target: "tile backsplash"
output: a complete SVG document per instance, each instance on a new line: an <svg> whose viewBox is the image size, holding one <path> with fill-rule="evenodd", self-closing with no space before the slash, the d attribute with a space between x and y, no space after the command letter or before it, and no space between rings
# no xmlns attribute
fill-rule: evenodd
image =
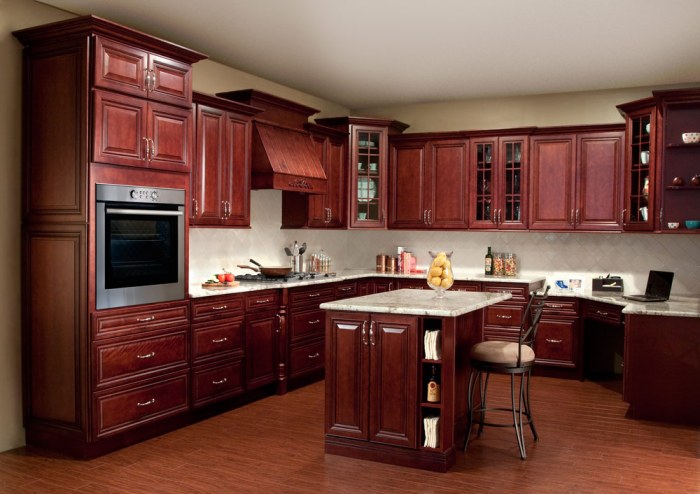
<svg viewBox="0 0 700 494"><path fill-rule="evenodd" d="M627 233L562 233L447 231L426 232L422 231L314 230L281 230L281 191L265 190L251 193L251 229L211 228L190 228L190 281L194 283L205 280L223 268L238 273L251 272L235 266L239 264L248 264L251 257L266 266L289 265L284 249L295 241L308 243L307 257L322 249L333 259L332 269L374 269L376 254L395 254L397 246L402 246L418 255L418 267L425 267L429 261L428 250L452 250L455 273L476 274L482 272L483 259L488 245L496 252L511 252L517 255L520 273L546 275L550 283L557 279L582 278L585 287L590 286L590 278L614 273L623 277L626 292L643 292L649 269L675 271L672 295L700 295L700 235L671 235Z"/></svg>

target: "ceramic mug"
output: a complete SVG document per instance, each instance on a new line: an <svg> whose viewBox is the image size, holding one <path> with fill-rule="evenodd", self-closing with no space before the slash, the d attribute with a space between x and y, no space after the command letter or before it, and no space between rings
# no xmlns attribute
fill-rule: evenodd
<svg viewBox="0 0 700 494"><path fill-rule="evenodd" d="M650 154L649 151L641 151L640 154L640 160L642 164L648 164L649 162L649 158Z"/></svg>

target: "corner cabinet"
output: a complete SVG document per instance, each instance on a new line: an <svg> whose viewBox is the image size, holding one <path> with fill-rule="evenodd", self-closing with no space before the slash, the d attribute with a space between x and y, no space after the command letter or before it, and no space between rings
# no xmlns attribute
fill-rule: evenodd
<svg viewBox="0 0 700 494"><path fill-rule="evenodd" d="M465 229L468 225L468 198L467 194L468 174L468 154L469 144L466 138L458 136L442 138L438 135L432 135L428 138L419 134L396 136L390 140L389 179L389 228L438 229Z"/></svg>
<svg viewBox="0 0 700 494"><path fill-rule="evenodd" d="M318 118L315 123L349 132L348 199L348 228L364 228L383 229L387 227L388 181L388 136L403 132L408 126L400 122L359 117Z"/></svg>
<svg viewBox="0 0 700 494"><path fill-rule="evenodd" d="M520 135L512 136L501 135L496 136L472 137L471 142L471 171L469 195L470 201L470 212L469 227L473 229L490 229L515 230L527 228L527 218L528 140L527 136Z"/></svg>
<svg viewBox="0 0 700 494"><path fill-rule="evenodd" d="M250 199L251 177L250 156L251 134L251 117L260 111L243 104L195 92L193 98L196 123L196 156L190 177L192 193L190 212L190 226L236 226L247 227L250 223Z"/></svg>

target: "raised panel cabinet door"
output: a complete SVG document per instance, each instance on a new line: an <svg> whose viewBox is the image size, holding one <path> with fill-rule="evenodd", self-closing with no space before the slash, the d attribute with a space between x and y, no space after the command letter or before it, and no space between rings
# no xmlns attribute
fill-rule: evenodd
<svg viewBox="0 0 700 494"><path fill-rule="evenodd" d="M390 194L390 218L389 225L393 228L428 228L429 225L427 219L429 199L426 195L426 143L402 142L400 143L392 143L390 153L389 170L390 184L389 188Z"/></svg>
<svg viewBox="0 0 700 494"><path fill-rule="evenodd" d="M278 341L279 319L276 312L267 311L255 314L247 314L246 319L245 344L246 376L247 390L275 382L277 378L278 368Z"/></svg>
<svg viewBox="0 0 700 494"><path fill-rule="evenodd" d="M178 171L189 172L192 153L192 141L193 127L192 110L156 103L149 103L149 110L148 117L150 144L149 167Z"/></svg>
<svg viewBox="0 0 700 494"><path fill-rule="evenodd" d="M577 337L578 319L555 318L543 317L539 323L538 330L534 347L536 356L536 360L538 364L553 365L567 367L576 367L578 354Z"/></svg>
<svg viewBox="0 0 700 494"><path fill-rule="evenodd" d="M151 54L149 58L149 68L152 80L148 94L148 98L167 103L174 104L186 107L190 107L192 100L192 81L191 66L185 63L179 62L163 56Z"/></svg>
<svg viewBox="0 0 700 494"><path fill-rule="evenodd" d="M228 203L225 224L235 226L250 226L250 199L251 177L249 155L248 151L250 134L250 125L248 121L239 119L234 114L227 114L225 141L225 162L226 178L224 182L225 190L223 196Z"/></svg>
<svg viewBox="0 0 700 494"><path fill-rule="evenodd" d="M551 230L569 230L574 228L575 162L574 135L559 135L557 136L539 136L531 138L530 183L530 229Z"/></svg>
<svg viewBox="0 0 700 494"><path fill-rule="evenodd" d="M463 140L449 140L451 141L435 142L429 143L428 148L429 157L427 175L427 186L429 190L427 205L428 209L427 218L428 226L432 228L468 228L468 151L467 142Z"/></svg>
<svg viewBox="0 0 700 494"><path fill-rule="evenodd" d="M323 166L327 179L327 194L314 194L308 195L308 226L313 227L325 227L328 222L328 217L326 199L329 194L333 193L331 186L331 179L327 164L327 137L312 135L312 139L315 151Z"/></svg>
<svg viewBox="0 0 700 494"><path fill-rule="evenodd" d="M368 440L368 423L369 350L368 329L369 321L366 314L340 313L328 312L326 316L326 376L325 380L326 392L326 434L364 440Z"/></svg>
<svg viewBox="0 0 700 494"><path fill-rule="evenodd" d="M94 86L122 92L141 97L147 97L146 77L148 76L148 52L130 45L115 41L98 35L95 40Z"/></svg>
<svg viewBox="0 0 700 494"><path fill-rule="evenodd" d="M624 136L623 132L582 135L577 136L578 162L577 170L578 180L575 219L576 228L599 230L621 230L622 161Z"/></svg>
<svg viewBox="0 0 700 494"><path fill-rule="evenodd" d="M417 425L418 392L416 388L418 379L418 366L417 319L411 319L401 316L373 315L368 333L370 352L370 396L369 441L411 448L417 448Z"/></svg>
<svg viewBox="0 0 700 494"><path fill-rule="evenodd" d="M330 138L327 144L326 161L326 173L328 181L328 193L324 197L326 206L329 210L328 214L329 218L328 227L341 227L345 226L346 197L347 149L348 146L347 139L340 140Z"/></svg>
<svg viewBox="0 0 700 494"><path fill-rule="evenodd" d="M109 92L99 91L94 92L93 161L97 162L120 165L147 166L147 161L149 145L147 128L148 116L148 103L141 99Z"/></svg>
<svg viewBox="0 0 700 494"><path fill-rule="evenodd" d="M192 213L195 223L199 225L212 224L220 224L224 215L224 198L222 194L224 187L225 171L223 161L223 154L225 138L224 133L225 127L224 123L225 115L223 111L202 105L196 105L196 159L192 173L192 184L193 196Z"/></svg>

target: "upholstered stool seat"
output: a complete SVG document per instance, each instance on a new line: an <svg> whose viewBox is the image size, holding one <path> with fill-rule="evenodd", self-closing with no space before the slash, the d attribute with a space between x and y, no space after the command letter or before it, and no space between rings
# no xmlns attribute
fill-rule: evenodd
<svg viewBox="0 0 700 494"><path fill-rule="evenodd" d="M530 377L536 356L532 347L544 304L549 290L548 285L542 295L532 292L522 318L517 341L507 341L491 340L475 344L470 351L471 370L468 387L468 424L463 448L466 452L474 421L474 415L478 414L476 422L479 426L477 435L481 436L484 426L514 427L521 459L526 459L526 453L524 444L523 425L529 425L536 442L538 438L529 402ZM491 373L505 374L510 376L510 390L511 408L500 407L488 408L486 403L488 382ZM494 423L486 421L486 412L496 410L512 412L512 423ZM475 408L474 397L474 390L478 380L480 405ZM517 406L515 377L520 376ZM523 422L523 414L527 418Z"/></svg>

